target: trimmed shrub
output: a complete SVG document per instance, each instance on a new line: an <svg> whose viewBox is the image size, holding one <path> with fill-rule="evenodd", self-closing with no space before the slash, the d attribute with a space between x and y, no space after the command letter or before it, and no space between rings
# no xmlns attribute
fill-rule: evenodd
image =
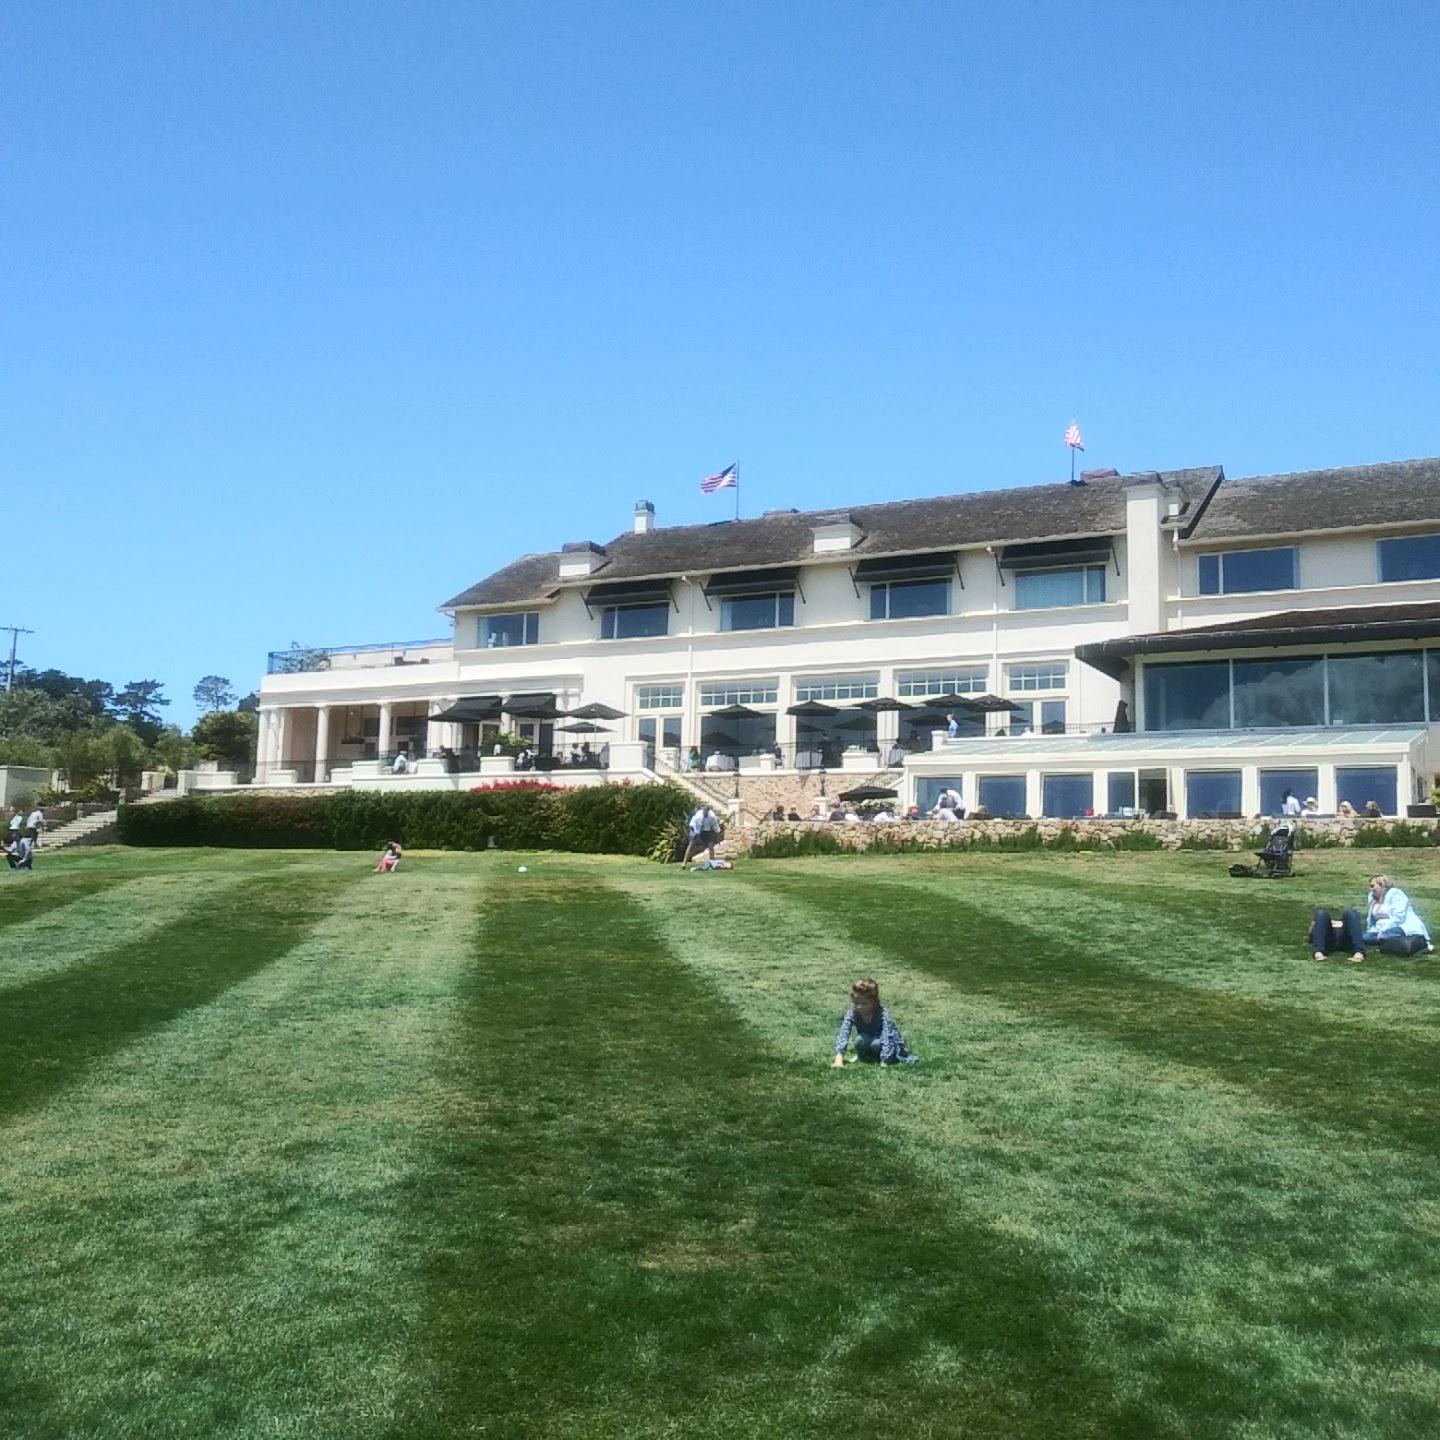
<svg viewBox="0 0 1440 1440"><path fill-rule="evenodd" d="M1111 844L1113 849L1118 852L1152 852L1164 849L1161 838L1153 832L1138 828L1128 828L1118 832L1112 837Z"/></svg>
<svg viewBox="0 0 1440 1440"><path fill-rule="evenodd" d="M751 848L750 855L751 859L783 859L851 853L835 836L826 831L813 829L797 832L783 832L767 836Z"/></svg>
<svg viewBox="0 0 1440 1440"><path fill-rule="evenodd" d="M414 849L475 850L494 844L499 848L572 850L599 853L648 854L667 823L685 823L691 797L670 785L610 786L565 790L542 785L462 793L447 791L384 792L345 790L325 795L194 796L121 810L121 843L139 845L376 850L393 838Z"/></svg>
<svg viewBox="0 0 1440 1440"><path fill-rule="evenodd" d="M1362 825L1356 829L1352 844L1357 848L1411 848L1428 847L1437 843L1435 833L1425 826L1415 825L1403 820L1397 820L1392 826L1381 823Z"/></svg>

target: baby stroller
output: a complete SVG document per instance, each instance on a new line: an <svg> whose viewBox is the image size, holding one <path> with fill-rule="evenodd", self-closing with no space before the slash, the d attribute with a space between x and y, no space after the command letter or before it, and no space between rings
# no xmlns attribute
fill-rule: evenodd
<svg viewBox="0 0 1440 1440"><path fill-rule="evenodd" d="M1233 865L1229 873L1238 878L1265 878L1269 879L1288 878L1293 876L1293 854L1295 846L1295 827L1290 821L1280 821L1274 828L1264 848L1256 853L1260 866Z"/></svg>

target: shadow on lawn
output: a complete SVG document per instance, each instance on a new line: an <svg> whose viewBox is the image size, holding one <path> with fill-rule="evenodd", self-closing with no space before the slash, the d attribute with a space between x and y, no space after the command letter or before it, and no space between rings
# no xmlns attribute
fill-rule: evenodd
<svg viewBox="0 0 1440 1440"><path fill-rule="evenodd" d="M780 1064L736 1011L671 957L635 901L604 887L573 885L560 904L538 904L502 881L486 913L450 1078L454 1107L436 1122L433 1167L415 1181L409 1249L432 1254L417 1362L431 1403L393 1435L587 1436L907 1433L1066 1437L1164 1435L1166 1427L1116 1404L1113 1380L1088 1364L1073 1289L1026 1248L959 1210L952 1195L908 1167L876 1121L826 1073Z"/></svg>
<svg viewBox="0 0 1440 1440"><path fill-rule="evenodd" d="M94 896L135 879L135 875L121 871L104 872L73 871L54 874L40 872L5 874L0 882L0 932L35 919L83 899Z"/></svg>
<svg viewBox="0 0 1440 1440"><path fill-rule="evenodd" d="M84 1077L88 1068L186 1013L212 1001L230 987L277 961L301 940L306 930L327 912L343 883L332 878L281 877L246 882L217 896L198 879L194 911L137 942L104 951L94 962L68 969L7 991L0 1012L0 1121L30 1108Z"/></svg>
<svg viewBox="0 0 1440 1440"><path fill-rule="evenodd" d="M1075 939L997 917L993 904L979 905L898 881L853 881L842 890L790 876L765 882L788 890L833 917L855 940L964 989L1112 1040L1132 1050L1203 1069L1293 1111L1357 1132L1367 1139L1402 1143L1434 1156L1436 1093L1433 1037L1370 1034L1350 1020L1330 1020L1312 1010L1199 988L1147 974L1085 946L1083 934L1084 897L1077 897ZM1149 924L1136 926L1132 943L1139 949L1189 942L1193 929ZM1224 964L1222 930L1213 937ZM1220 930L1212 915L1208 934Z"/></svg>

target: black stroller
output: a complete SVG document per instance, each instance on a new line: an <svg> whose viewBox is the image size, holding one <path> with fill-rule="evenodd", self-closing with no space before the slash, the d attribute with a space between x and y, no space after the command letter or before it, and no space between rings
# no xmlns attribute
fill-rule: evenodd
<svg viewBox="0 0 1440 1440"><path fill-rule="evenodd" d="M1289 878L1293 876L1293 856L1295 845L1295 828L1292 822L1280 821L1274 828L1264 848L1256 853L1260 866L1235 865L1230 868L1230 874L1238 878L1265 878L1270 879Z"/></svg>

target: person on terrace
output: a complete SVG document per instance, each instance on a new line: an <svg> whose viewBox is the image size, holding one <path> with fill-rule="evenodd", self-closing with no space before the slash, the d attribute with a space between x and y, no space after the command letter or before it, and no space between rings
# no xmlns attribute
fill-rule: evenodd
<svg viewBox="0 0 1440 1440"><path fill-rule="evenodd" d="M1316 911L1310 935L1313 958L1321 962L1336 949L1349 950L1351 963L1363 963L1367 945L1375 945L1383 955L1409 956L1434 952L1428 929L1406 894L1388 875L1378 874L1370 878L1365 920L1352 908L1346 909L1338 921L1332 920L1329 911L1323 908Z"/></svg>
<svg viewBox="0 0 1440 1440"><path fill-rule="evenodd" d="M840 1068L846 1063L846 1053L853 1032L855 1042L855 1054L850 1061L889 1065L900 1063L915 1063L918 1058L908 1050L902 1033L880 1001L878 982L872 978L862 978L855 981L850 990L850 1003L842 1018L836 1038L832 1068Z"/></svg>

